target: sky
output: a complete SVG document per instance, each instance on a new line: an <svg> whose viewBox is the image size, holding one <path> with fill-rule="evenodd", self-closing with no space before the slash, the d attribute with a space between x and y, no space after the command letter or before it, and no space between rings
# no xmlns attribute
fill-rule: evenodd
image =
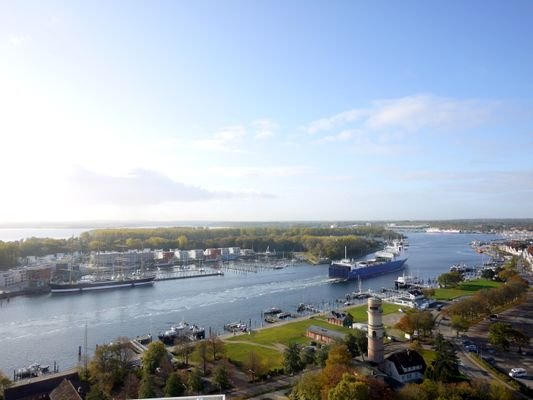
<svg viewBox="0 0 533 400"><path fill-rule="evenodd" d="M533 1L520 1L275 1L19 1L0 1L0 222L116 220L120 221L219 220L224 221L315 220L402 220L533 217Z"/></svg>

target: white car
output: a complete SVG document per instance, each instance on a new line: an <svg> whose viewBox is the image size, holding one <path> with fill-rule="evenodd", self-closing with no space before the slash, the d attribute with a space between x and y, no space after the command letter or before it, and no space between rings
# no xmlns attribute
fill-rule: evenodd
<svg viewBox="0 0 533 400"><path fill-rule="evenodd" d="M525 369L523 368L514 368L509 372L509 376L512 377L516 378L517 377L523 377L527 375L527 373Z"/></svg>

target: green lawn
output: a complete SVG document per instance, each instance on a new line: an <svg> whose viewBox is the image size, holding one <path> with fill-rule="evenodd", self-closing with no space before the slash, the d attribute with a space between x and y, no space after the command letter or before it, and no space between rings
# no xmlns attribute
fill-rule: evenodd
<svg viewBox="0 0 533 400"><path fill-rule="evenodd" d="M354 322L367 323L367 315L368 305L364 304L353 307L345 309L354 317ZM387 303L382 303L383 315L391 314L398 312L399 308L407 309L408 307L401 306L393 304Z"/></svg>
<svg viewBox="0 0 533 400"><path fill-rule="evenodd" d="M292 342L299 343L308 343L309 339L305 337L306 330L309 326L314 325L321 326L333 330L344 332L349 332L349 329L329 324L324 320L313 318L297 321L253 332L252 334L235 336L227 339L228 342L237 341L243 341L266 345L271 345L277 343L284 345L287 345Z"/></svg>
<svg viewBox="0 0 533 400"><path fill-rule="evenodd" d="M283 354L276 350L254 345L255 344L235 343L226 343L225 346L227 357L235 361L242 363L246 363L249 358L251 352L254 352L259 358L262 364L267 365L271 368L278 368L282 367L283 361Z"/></svg>
<svg viewBox="0 0 533 400"><path fill-rule="evenodd" d="M422 355L425 361L427 366L431 365L431 363L436 357L436 352L432 350L427 349L423 349L422 351Z"/></svg>
<svg viewBox="0 0 533 400"><path fill-rule="evenodd" d="M494 287L499 287L503 283L484 279L477 279L461 283L457 288L435 289L435 298L438 300L451 300L461 296L466 296L471 295L478 290L496 288Z"/></svg>

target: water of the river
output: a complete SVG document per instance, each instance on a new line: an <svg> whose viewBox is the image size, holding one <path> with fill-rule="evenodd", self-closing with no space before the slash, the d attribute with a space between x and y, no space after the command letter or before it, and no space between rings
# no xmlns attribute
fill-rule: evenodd
<svg viewBox="0 0 533 400"><path fill-rule="evenodd" d="M55 360L61 369L76 366L78 347L84 343L85 323L88 327L88 347L90 352L96 345L112 341L120 336L133 337L151 332L155 334L182 320L221 332L224 324L233 321L251 322L253 327L261 326L261 312L274 306L293 313L299 303L317 304L320 308L334 307L336 299L343 297L347 293L357 290L357 282L328 283L328 265L314 266L306 264L296 264L280 270L264 270L257 273L241 273L226 271L224 276L220 276L157 282L151 287L66 295L46 295L14 298L0 301L0 369L9 375L15 369L35 362L52 365ZM408 235L410 244L405 272L425 278L435 278L456 263L478 265L485 261L468 246L472 240L493 240L494 236L467 234L436 234L412 233ZM368 279L362 282L363 290L391 287L398 273Z"/></svg>

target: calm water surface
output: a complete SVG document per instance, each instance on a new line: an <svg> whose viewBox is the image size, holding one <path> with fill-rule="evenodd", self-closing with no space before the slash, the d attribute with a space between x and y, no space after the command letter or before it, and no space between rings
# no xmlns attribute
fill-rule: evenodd
<svg viewBox="0 0 533 400"><path fill-rule="evenodd" d="M13 298L8 302L4 299L0 304L0 369L9 374L15 369L35 362L52 365L55 360L62 370L76 365L78 346L83 345L85 323L88 327L88 343L89 353L98 344L109 342L120 336L133 337L151 332L155 334L182 320L221 332L224 324L233 321L251 322L253 327L261 327L261 312L274 306L294 312L299 303L310 303L325 308L335 306L335 300L357 289L357 282L332 283L328 281L327 265L313 266L306 264L298 264L279 270L266 270L256 273L242 273L227 271L224 276L157 282L151 287L69 295L47 295ZM480 264L486 260L470 249L469 244L472 240L492 240L494 236L466 234L435 234L413 233L408 235L410 243L406 273L418 275L423 278L435 278L455 263ZM363 290L390 287L398 274L394 273L362 281Z"/></svg>

